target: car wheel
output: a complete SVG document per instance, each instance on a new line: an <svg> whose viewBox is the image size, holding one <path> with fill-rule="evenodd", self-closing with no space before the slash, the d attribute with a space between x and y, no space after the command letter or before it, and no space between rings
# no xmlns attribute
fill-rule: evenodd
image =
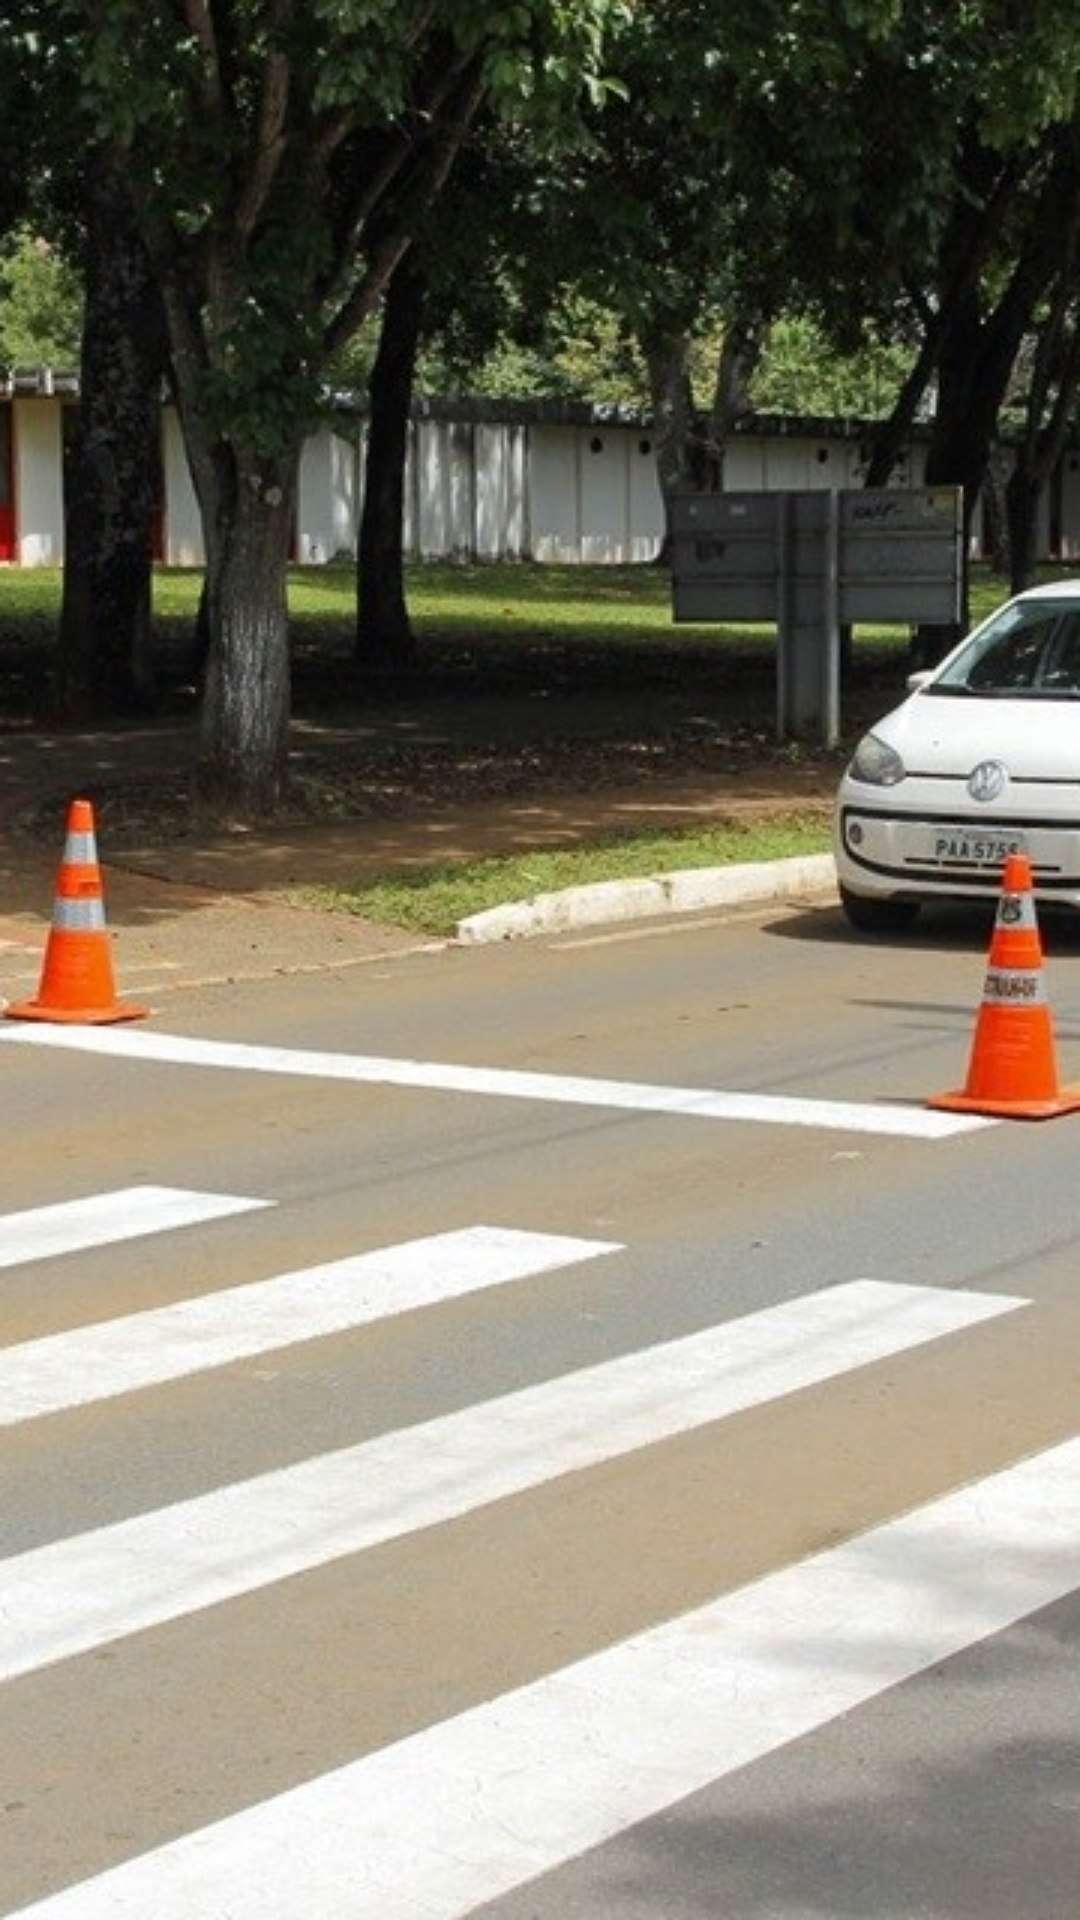
<svg viewBox="0 0 1080 1920"><path fill-rule="evenodd" d="M861 932L878 933L900 932L910 927L916 919L920 910L918 902L899 899L874 899L858 895L841 886L840 893L842 908L850 925Z"/></svg>

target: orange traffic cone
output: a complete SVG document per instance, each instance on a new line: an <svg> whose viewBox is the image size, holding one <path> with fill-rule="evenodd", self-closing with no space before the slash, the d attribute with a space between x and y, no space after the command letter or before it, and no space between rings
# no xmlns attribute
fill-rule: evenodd
<svg viewBox="0 0 1080 1920"><path fill-rule="evenodd" d="M967 1081L964 1091L937 1096L928 1102L930 1107L1002 1117L1045 1119L1080 1109L1080 1087L1060 1088L1052 1019L1046 996L1041 943L1037 926L1030 863L1023 855L1011 855L1007 861L991 944L982 1004L978 1014Z"/></svg>
<svg viewBox="0 0 1080 1920"><path fill-rule="evenodd" d="M42 975L37 998L4 1008L7 1018L74 1023L110 1023L144 1017L148 1009L116 1000L109 937L106 928L101 877L97 856L92 805L78 798L69 807L65 845L54 902L52 925L45 952Z"/></svg>

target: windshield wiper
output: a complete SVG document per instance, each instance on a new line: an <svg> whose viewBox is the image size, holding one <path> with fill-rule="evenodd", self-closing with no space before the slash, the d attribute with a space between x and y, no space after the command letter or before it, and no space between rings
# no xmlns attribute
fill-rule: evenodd
<svg viewBox="0 0 1080 1920"><path fill-rule="evenodd" d="M972 687L966 684L950 683L938 683L925 688L924 693L940 697L995 700L1036 701L1075 701L1080 699L1080 690L1036 686L1014 687Z"/></svg>

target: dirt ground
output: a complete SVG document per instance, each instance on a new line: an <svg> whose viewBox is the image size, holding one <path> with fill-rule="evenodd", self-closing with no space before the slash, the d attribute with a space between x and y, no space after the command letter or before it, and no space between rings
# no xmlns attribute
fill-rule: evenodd
<svg viewBox="0 0 1080 1920"><path fill-rule="evenodd" d="M774 666L768 649L552 646L542 646L467 650L429 645L420 677L407 687L356 689L334 660L310 653L296 660L289 800L275 819L251 824L208 817L196 803L198 733L195 691L179 670L166 679L162 713L151 722L78 730L42 729L16 712L0 718L0 986L6 990L5 954L29 965L47 924L66 801L80 793L95 803L112 930L132 966L148 966L165 985L373 958L413 940L342 916L300 911L291 898L296 886L351 884L390 867L578 844L614 831L659 831L768 813L827 810L851 739L899 697L903 668L896 655L866 649L847 694L844 745L832 751L776 742L773 728Z"/></svg>

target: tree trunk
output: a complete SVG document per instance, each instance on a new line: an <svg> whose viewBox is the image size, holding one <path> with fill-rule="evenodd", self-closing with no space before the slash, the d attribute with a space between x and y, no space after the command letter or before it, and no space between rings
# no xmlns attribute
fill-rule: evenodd
<svg viewBox="0 0 1080 1920"><path fill-rule="evenodd" d="M365 676L394 677L407 674L416 667L417 647L407 608L404 578L404 494L409 420L423 319L425 286L411 251L398 266L388 288L378 350L369 383L371 409L365 472L365 491L358 546L358 615L355 664Z"/></svg>
<svg viewBox="0 0 1080 1920"><path fill-rule="evenodd" d="M738 421L752 412L750 384L760 361L769 325L763 318L737 313L725 328L718 363L712 410L712 430L722 442Z"/></svg>
<svg viewBox="0 0 1080 1920"><path fill-rule="evenodd" d="M718 360L716 380L708 425L708 435L701 457L701 484L709 491L722 491L727 444L739 421L752 413L750 384L760 359L767 332L767 325L761 318L736 313L726 326Z"/></svg>
<svg viewBox="0 0 1080 1920"><path fill-rule="evenodd" d="M1060 267L1063 249L1072 245L1080 215L1080 165L1071 138L1061 142L1028 223L1024 246L994 307L983 318L978 290L972 286L959 304L940 359L939 405L926 471L926 484L961 484L964 489L964 520L962 621L957 628L920 628L916 648L918 665L934 665L968 626L968 560L972 520L989 461L999 413L1019 349L1041 299Z"/></svg>
<svg viewBox="0 0 1080 1920"><path fill-rule="evenodd" d="M245 818L262 818L275 812L286 785L290 696L286 589L297 463L268 469L266 463L240 461L237 486L229 498L218 500L209 531L206 593L211 637L203 700L200 787L205 797Z"/></svg>
<svg viewBox="0 0 1080 1920"><path fill-rule="evenodd" d="M937 298L933 308L921 299L923 335L918 354L900 390L892 414L876 431L864 484L871 489L887 487L902 454L927 388L957 322L962 326L976 296L980 277L999 237L1003 221L1033 161L1014 155L1004 163L982 144L977 124L971 121L961 130L957 158L957 189L941 241L937 274Z"/></svg>
<svg viewBox="0 0 1080 1920"><path fill-rule="evenodd" d="M911 433L918 411L933 373L941 338L939 330L929 328L926 333L915 363L903 384L891 414L875 431L864 482L867 489L880 489L888 487Z"/></svg>
<svg viewBox="0 0 1080 1920"><path fill-rule="evenodd" d="M1076 262L1080 231L1076 225L1066 239L1056 291L1040 334L1028 396L1026 429L1006 491L1006 505L1011 536L1009 574L1013 594L1035 583L1038 554L1038 513L1043 492L1062 454L1074 411L1077 386L1080 381L1080 315L1073 311Z"/></svg>
<svg viewBox="0 0 1080 1920"><path fill-rule="evenodd" d="M1008 479L1008 463L1001 447L992 452L987 465L983 488L983 510L986 556L994 574L1008 578L1012 574L1012 553L1007 495Z"/></svg>
<svg viewBox="0 0 1080 1920"><path fill-rule="evenodd" d="M972 288L960 304L939 363L938 405L925 468L925 486L961 486L963 491L960 619L954 623L923 623L917 629L911 658L918 670L936 665L967 631L969 624L970 546L975 513L989 462L998 413L1020 338L1006 342L992 325L981 320L978 293Z"/></svg>
<svg viewBox="0 0 1080 1920"><path fill-rule="evenodd" d="M154 701L151 633L152 527L159 486L161 385L166 356L164 316L143 244L133 221L121 173L109 155L99 151L88 158L85 186L87 225L86 303L81 365L81 400L65 478L65 558L57 672L58 705L68 719L147 710Z"/></svg>
<svg viewBox="0 0 1080 1920"><path fill-rule="evenodd" d="M957 643L969 627L970 547L975 510L985 474L990 447L971 416L955 403L947 401L938 421L927 457L924 480L926 487L960 485L963 489L960 553L960 616L957 622L921 623L915 630L911 652L911 666L918 671L937 665ZM941 393L944 398L948 384L943 373Z"/></svg>
<svg viewBox="0 0 1080 1920"><path fill-rule="evenodd" d="M1036 583L1038 512L1043 486L1042 477L1019 462L1008 482L1005 495L1009 538L1011 591L1015 594Z"/></svg>
<svg viewBox="0 0 1080 1920"><path fill-rule="evenodd" d="M690 344L687 334L676 332L640 342L649 377L654 422L657 468L665 515L665 530L657 564L669 567L672 541L670 503L672 494L691 485L694 412L689 372Z"/></svg>

